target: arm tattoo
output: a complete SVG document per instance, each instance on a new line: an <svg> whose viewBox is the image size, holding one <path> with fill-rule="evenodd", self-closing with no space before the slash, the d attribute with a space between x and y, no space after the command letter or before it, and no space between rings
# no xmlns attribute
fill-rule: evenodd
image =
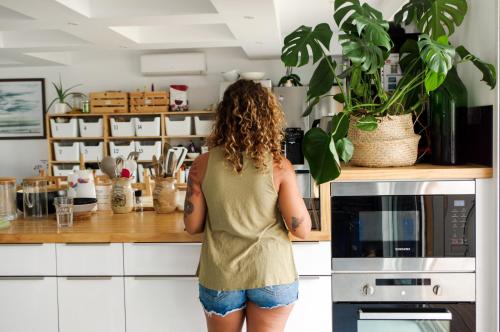
<svg viewBox="0 0 500 332"><path fill-rule="evenodd" d="M194 209L194 206L192 202L191 203L191 198L193 194L193 185L192 181L191 176L189 176L187 185L185 202L184 203L184 215L185 217L193 213Z"/></svg>
<svg viewBox="0 0 500 332"><path fill-rule="evenodd" d="M291 221L291 225L292 231L295 231L303 222L303 218L299 218L295 217L292 216Z"/></svg>

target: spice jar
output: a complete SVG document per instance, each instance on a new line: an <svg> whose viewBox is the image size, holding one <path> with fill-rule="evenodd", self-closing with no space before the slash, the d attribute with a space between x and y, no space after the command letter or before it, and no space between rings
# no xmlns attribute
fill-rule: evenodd
<svg viewBox="0 0 500 332"><path fill-rule="evenodd" d="M111 200L112 209L114 213L121 214L128 213L132 211L134 206L134 193L131 184L132 179L128 178L120 178L115 181L112 189Z"/></svg>
<svg viewBox="0 0 500 332"><path fill-rule="evenodd" d="M17 216L16 203L16 178L11 178L4 177L0 179L0 220L9 220L7 221L15 220Z"/></svg>
<svg viewBox="0 0 500 332"><path fill-rule="evenodd" d="M174 178L170 177L163 178L158 176L155 180L155 187L153 193L153 203L156 213L173 213L176 209L176 203L177 193L176 182Z"/></svg>
<svg viewBox="0 0 500 332"><path fill-rule="evenodd" d="M97 207L99 211L111 211L112 209L111 199L112 193L112 181L106 176L97 176L95 183L96 189Z"/></svg>

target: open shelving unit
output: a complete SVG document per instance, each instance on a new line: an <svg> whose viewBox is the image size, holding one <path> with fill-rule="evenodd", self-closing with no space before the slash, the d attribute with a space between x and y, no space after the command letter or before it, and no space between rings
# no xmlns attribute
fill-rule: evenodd
<svg viewBox="0 0 500 332"><path fill-rule="evenodd" d="M139 112L117 113L74 113L72 112L64 114L47 114L46 118L48 157L48 169L49 175L53 175L53 165L75 165L79 164L79 160L69 161L56 161L54 151L54 142L103 142L103 150L104 156L110 155L109 143L117 141L161 141L162 150L165 143L175 140L176 144L181 144L186 145L191 140L198 140L201 144L207 137L207 135L168 135L166 123L166 119L170 117L181 116L195 116L200 115L209 116L213 116L215 112L200 110L193 110L185 112ZM84 117L103 118L103 137L53 137L50 124L50 119L59 117L70 118L79 118ZM160 136L134 136L116 137L111 135L110 119L120 117L151 117L153 116L160 117ZM153 160L143 160L139 159L139 163L149 163ZM86 163L97 163L97 160L85 160ZM184 163L191 163L194 159L186 159Z"/></svg>

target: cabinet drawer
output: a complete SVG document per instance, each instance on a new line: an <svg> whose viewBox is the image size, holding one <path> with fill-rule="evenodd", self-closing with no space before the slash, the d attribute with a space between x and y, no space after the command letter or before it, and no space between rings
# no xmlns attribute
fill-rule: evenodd
<svg viewBox="0 0 500 332"><path fill-rule="evenodd" d="M118 276L123 275L123 245L120 243L106 243L102 244L56 244L57 254L57 275L66 276Z"/></svg>
<svg viewBox="0 0 500 332"><path fill-rule="evenodd" d="M294 242L292 246L297 270L299 275L331 275L331 249L329 241L325 241L321 242Z"/></svg>
<svg viewBox="0 0 500 332"><path fill-rule="evenodd" d="M0 244L0 251L0 276L52 276L56 275L56 261L55 244Z"/></svg>
<svg viewBox="0 0 500 332"><path fill-rule="evenodd" d="M124 246L124 263L125 275L172 275L193 276L195 275L200 255L201 247L201 243L184 243L180 244L160 243L126 243Z"/></svg>

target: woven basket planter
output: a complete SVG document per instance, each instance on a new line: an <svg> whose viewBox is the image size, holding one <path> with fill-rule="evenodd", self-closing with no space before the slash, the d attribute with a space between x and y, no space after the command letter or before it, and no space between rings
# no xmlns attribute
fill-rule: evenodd
<svg viewBox="0 0 500 332"><path fill-rule="evenodd" d="M350 121L348 137L352 142L354 146L354 153L350 163L355 166L372 167L386 167L409 166L415 164L418 154L418 144L421 137L414 133L412 115L407 113L406 115L390 116L379 119L378 128L374 131L364 131L357 128L356 125L358 118L352 117Z"/></svg>

